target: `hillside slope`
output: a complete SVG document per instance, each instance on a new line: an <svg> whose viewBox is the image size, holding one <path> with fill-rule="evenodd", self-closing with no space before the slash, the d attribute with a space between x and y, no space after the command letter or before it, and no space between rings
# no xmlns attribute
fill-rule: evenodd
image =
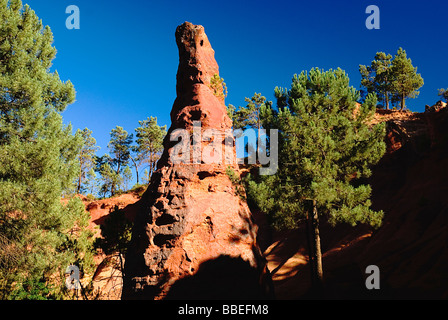
<svg viewBox="0 0 448 320"><path fill-rule="evenodd" d="M385 215L382 226L376 231L364 225L353 228L347 225L330 226L323 221L321 225L321 234L325 284L325 298L336 299L368 299L372 298L391 299L448 299L448 112L446 107L438 112L415 113L379 110L374 121L385 121L387 125L387 153L373 171L373 175L369 182L373 189L372 199L374 209L384 211ZM255 211L254 215L259 225L259 240L271 271L277 299L299 299L314 298L309 295L310 279L305 228L287 232L275 233L267 226L264 215ZM133 220L137 207L141 205L138 195L128 195L86 203L86 208L92 215L91 226L100 225L115 205L123 208L129 219ZM367 265L377 265L380 269L380 290L367 290L365 286L366 270ZM97 274L107 271L100 265ZM103 277L110 277L108 270Z"/></svg>
<svg viewBox="0 0 448 320"><path fill-rule="evenodd" d="M385 210L386 215L383 225L366 245L358 259L363 265L374 264L380 266L385 297L408 298L448 298L448 155L448 108L436 113L420 113L416 119L400 125L404 128L413 127L419 121L425 123L426 130L407 138L401 137L402 147L386 156L376 168L372 179L374 208ZM395 130L400 133L400 126L395 126Z"/></svg>
<svg viewBox="0 0 448 320"><path fill-rule="evenodd" d="M326 286L325 297L357 299L365 298L404 299L448 299L448 117L448 109L444 108L438 112L428 113L407 113L388 111L379 111L376 116L376 121L386 121L388 152L374 169L373 175L370 180L373 190L372 198L374 210L384 210L385 216L382 226L376 231L364 226L353 228L343 225L332 227L323 223L321 230L324 271ZM265 252L276 288L277 299L309 298L308 291L310 287L305 230L302 228L296 231L274 235L275 241ZM380 290L367 290L365 286L366 270L367 265L377 265L380 269Z"/></svg>

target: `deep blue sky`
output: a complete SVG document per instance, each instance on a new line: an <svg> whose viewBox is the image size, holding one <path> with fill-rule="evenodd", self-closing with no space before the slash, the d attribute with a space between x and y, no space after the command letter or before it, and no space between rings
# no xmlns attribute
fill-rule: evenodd
<svg viewBox="0 0 448 320"><path fill-rule="evenodd" d="M139 121L155 115L161 124L170 125L169 113L175 98L175 81L178 63L178 53L174 36L175 28L185 21L203 25L216 54L221 76L225 79L229 92L226 102L238 106L244 104L244 98L260 92L272 101L275 86L289 87L293 74L316 67L325 69L341 67L348 73L353 87L360 89L359 64L370 64L376 52L381 51L394 54L400 46L405 49L425 81L418 99L408 99L407 106L414 111L423 111L425 104L433 104L438 100L437 88L448 87L447 43L446 38L448 25L446 0L406 1L355 0L351 1L296 0L256 1L185 1L46 0L24 0L53 31L58 52L52 69L58 71L63 80L72 80L77 92L77 101L63 113L65 123L72 123L74 129L89 127L101 148L99 154L106 153L110 130L117 125L123 126L128 132L133 132ZM366 7L372 3L380 8L380 30L369 30L365 27ZM64 24L68 15L64 12L68 5L77 5L80 10L80 30L68 30Z"/></svg>

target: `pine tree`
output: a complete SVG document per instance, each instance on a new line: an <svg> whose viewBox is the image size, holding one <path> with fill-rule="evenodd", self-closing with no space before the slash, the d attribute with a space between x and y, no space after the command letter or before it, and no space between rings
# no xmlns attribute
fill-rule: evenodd
<svg viewBox="0 0 448 320"><path fill-rule="evenodd" d="M221 78L218 74L214 74L212 78L210 80L210 87L214 95L223 100L224 101L227 96L228 93L226 83L225 83L223 78Z"/></svg>
<svg viewBox="0 0 448 320"><path fill-rule="evenodd" d="M115 172L118 177L124 168L128 163L130 159L131 146L133 139L133 135L129 133L120 126L116 126L110 133L111 139L108 145L110 151L112 155L111 163L115 168ZM115 195L117 185L116 177L111 180L112 181L111 190L111 195Z"/></svg>
<svg viewBox="0 0 448 320"><path fill-rule="evenodd" d="M411 59L407 58L406 51L401 48L400 47L392 62L391 72L393 76L394 80L393 85L394 90L400 99L401 109L402 111L405 107L405 99L409 98L413 98L417 97L419 93L418 89L422 87L424 83L421 75L417 73L417 68L412 65Z"/></svg>
<svg viewBox="0 0 448 320"><path fill-rule="evenodd" d="M131 182L132 178L132 171L129 166L126 166L123 171L122 176L122 190L124 191L128 191L129 189L129 183Z"/></svg>
<svg viewBox="0 0 448 320"><path fill-rule="evenodd" d="M245 98L246 106L237 108L239 109L234 113L234 129L243 129L250 128L258 130L262 128L262 124L261 115L264 109L268 108L271 104L271 102L266 100L266 98L259 93L255 93L252 98Z"/></svg>
<svg viewBox="0 0 448 320"><path fill-rule="evenodd" d="M438 90L438 95L442 97L447 103L448 101L448 89L445 89L443 88Z"/></svg>
<svg viewBox="0 0 448 320"><path fill-rule="evenodd" d="M97 158L97 167L96 171L100 173L101 177L101 186L99 192L105 198L109 193L110 197L114 195L116 191L116 187L122 183L122 179L121 174L112 168L113 160L108 154L106 154Z"/></svg>
<svg viewBox="0 0 448 320"><path fill-rule="evenodd" d="M230 104L226 107L227 113L229 117L232 122L232 127L234 127L236 114L236 107L234 105Z"/></svg>
<svg viewBox="0 0 448 320"><path fill-rule="evenodd" d="M95 155L96 151L100 149L96 144L96 140L92 136L92 131L87 128L82 130L78 130L76 134L82 136L83 145L80 152L78 157L80 165L80 173L78 178L77 193L80 194L81 192L83 182L87 177L88 172L95 167L96 156Z"/></svg>
<svg viewBox="0 0 448 320"><path fill-rule="evenodd" d="M142 184L144 184L145 185L150 183L151 176L148 169L145 169L143 175L142 180Z"/></svg>
<svg viewBox="0 0 448 320"><path fill-rule="evenodd" d="M62 274L68 265L75 263L81 268L91 266L88 237L90 233L84 232L89 220L81 201L77 198L61 202L62 193L75 188L73 183L79 174L79 165L77 157L82 144L81 137L73 135L71 126L64 126L61 114L75 99L75 89L70 81L62 82L57 72L51 72L50 69L57 50L52 46L53 36L49 27L44 27L34 11L28 6L23 7L20 0L1 0L0 6L0 194L0 298L11 298L25 296L19 294L11 297L11 292L28 288L38 288L45 284L49 284L56 274ZM51 286L53 292L59 290L60 286ZM55 279L56 283L64 283Z"/></svg>
<svg viewBox="0 0 448 320"><path fill-rule="evenodd" d="M95 197L98 193L100 180L95 172L95 168L91 168L87 173L86 176L85 183L84 181L86 191L88 194L88 196ZM96 156L95 159L97 158Z"/></svg>
<svg viewBox="0 0 448 320"><path fill-rule="evenodd" d="M407 59L406 51L400 47L393 59L391 55L382 52L378 52L375 57L370 66L360 65L359 69L362 77L361 83L366 89L367 93L376 93L379 98L382 99L387 109L389 109L389 103L398 104L399 102L401 111L405 108L405 99L418 97L419 92L417 91L423 84L423 80L420 74L417 73L417 68L413 67L411 59Z"/></svg>
<svg viewBox="0 0 448 320"><path fill-rule="evenodd" d="M254 93L251 99L245 97L246 106L240 107L235 112L235 108L230 104L227 110L233 122L233 128L237 130L240 129L248 129L248 128L257 130L258 134L263 127L262 120L262 113L271 106L272 102L266 100L266 98L259 93ZM248 155L252 152L256 152L258 155L260 151L260 147L257 142L256 147L251 146L248 141L244 148ZM250 155L247 157L251 157Z"/></svg>
<svg viewBox="0 0 448 320"><path fill-rule="evenodd" d="M392 55L382 52L378 52L375 57L370 66L360 65L359 68L362 77L361 84L363 86L366 88L367 93L376 93L379 99L383 99L383 104L388 110L391 99L391 95L393 91L393 87L392 62Z"/></svg>
<svg viewBox="0 0 448 320"><path fill-rule="evenodd" d="M113 211L109 214L104 222L100 227L102 236L95 241L95 247L101 248L106 255L117 253L119 258L121 271L123 272L124 268L124 261L123 257L126 253L132 234L132 224L125 215L124 211L115 206Z"/></svg>
<svg viewBox="0 0 448 320"><path fill-rule="evenodd" d="M157 117L151 117L139 122L139 127L135 129L137 138L136 141L137 144L135 148L137 155L136 159L141 163L147 163L149 167L149 178L156 169L156 165L159 158L160 158L160 154L163 150L163 141L166 134L166 126L159 126L157 123Z"/></svg>
<svg viewBox="0 0 448 320"><path fill-rule="evenodd" d="M248 195L263 211L267 212L276 228L295 228L304 220L308 221L310 233L310 256L314 283L319 287L322 283L323 276L319 232L319 219L323 217L333 224L346 223L353 225L364 223L377 227L381 224L383 212L376 212L370 209L370 186L362 183L360 179L368 176L372 173L369 167L379 161L385 151L384 137L385 133L384 124L372 126L368 124L374 113L377 100L375 94L369 94L362 105L356 105L359 94L349 83L347 75L341 69L325 71L313 69L309 72L303 72L293 78L291 89L287 90L275 88L278 110L271 109L267 111L265 125L270 128L279 129L279 169L275 175L249 179L248 186Z"/></svg>

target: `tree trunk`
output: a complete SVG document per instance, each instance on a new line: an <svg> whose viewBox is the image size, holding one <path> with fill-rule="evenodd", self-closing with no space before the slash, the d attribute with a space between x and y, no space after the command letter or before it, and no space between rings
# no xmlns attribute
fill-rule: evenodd
<svg viewBox="0 0 448 320"><path fill-rule="evenodd" d="M313 200L312 211L310 215L311 232L311 236L313 252L313 268L314 274L312 275L315 293L319 295L322 294L323 286L323 275L322 258L320 238L319 229L319 221L317 209L317 204L316 200Z"/></svg>
<svg viewBox="0 0 448 320"><path fill-rule="evenodd" d="M120 269L122 270L120 270L122 274L122 278L124 278L124 264L121 251L118 252L118 253L120 264Z"/></svg>
<svg viewBox="0 0 448 320"><path fill-rule="evenodd" d="M389 100L388 93L387 90L385 94L386 107L387 111L389 108Z"/></svg>
<svg viewBox="0 0 448 320"><path fill-rule="evenodd" d="M312 227L311 212L310 210L306 217L306 232L308 248L308 262L310 269L310 273L311 283L312 287L315 287L315 270L314 265L315 267L314 258L314 251L313 238Z"/></svg>
<svg viewBox="0 0 448 320"><path fill-rule="evenodd" d="M405 97L404 92L401 97L401 107L400 111L402 111L404 109L405 105Z"/></svg>
<svg viewBox="0 0 448 320"><path fill-rule="evenodd" d="M111 196L114 196L115 194L116 185L114 180L112 181L111 192ZM118 163L116 172L117 176L120 174L121 164L119 161Z"/></svg>
<svg viewBox="0 0 448 320"><path fill-rule="evenodd" d="M156 170L157 163L158 159L157 156L157 152L153 151L154 152L150 152L150 168L148 176L148 181L150 181L152 175Z"/></svg>
<svg viewBox="0 0 448 320"><path fill-rule="evenodd" d="M134 165L136 174L136 183L139 184L139 178L138 167L136 162L134 158L132 157L130 157L130 158Z"/></svg>
<svg viewBox="0 0 448 320"><path fill-rule="evenodd" d="M78 179L77 194L80 194L81 187L82 181L82 171L81 171Z"/></svg>
<svg viewBox="0 0 448 320"><path fill-rule="evenodd" d="M256 163L259 164L259 157L260 153L259 151L260 133L261 126L260 119L259 108L257 108L257 130L258 128L257 134L257 138L258 136L256 143L257 143L256 152L256 159L257 159Z"/></svg>

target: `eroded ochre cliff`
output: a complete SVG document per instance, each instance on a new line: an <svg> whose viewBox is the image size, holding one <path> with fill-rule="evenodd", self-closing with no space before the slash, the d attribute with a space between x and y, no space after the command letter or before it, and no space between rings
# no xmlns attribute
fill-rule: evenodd
<svg viewBox="0 0 448 320"><path fill-rule="evenodd" d="M403 112L390 110L377 110L374 122L385 122L387 130L386 140L387 152L378 164L373 169L373 175L368 181L372 187L372 203L374 210L384 210L384 220L378 231L362 225L354 228L343 224L334 227L322 221L320 230L322 246L325 288L324 298L335 299L442 299L448 298L448 150L448 110L443 103L437 103L435 107L428 108L424 113ZM309 298L310 282L309 267L307 263L306 230L302 227L297 230L275 234L274 240L265 253L275 288L276 298L281 299ZM380 271L380 288L376 290L367 290L365 282L367 277L366 268L370 265L376 265Z"/></svg>
<svg viewBox="0 0 448 320"><path fill-rule="evenodd" d="M231 181L228 172L238 175L239 169L236 162L234 140L222 139L212 150L219 148L230 150L230 154L222 152L222 161L204 161L204 154L210 151L210 140L204 139L199 143L188 140L187 163L179 163L172 158L173 153L178 153L179 139L173 139L174 132L179 129L192 134L205 134L206 130L214 129L223 134L231 129L231 121L227 114L221 86L211 83L213 78L219 79L219 69L214 57L214 53L203 27L186 22L177 27L175 35L179 51L179 64L177 76L177 96L171 111L171 126L164 141L164 150L147 190L137 205L138 209L135 219L132 238L126 258L122 299L211 299L240 298L253 299L266 297L268 273L257 242L257 228L244 198ZM202 160L195 161L194 155L202 155ZM193 126L200 124L199 130Z"/></svg>

